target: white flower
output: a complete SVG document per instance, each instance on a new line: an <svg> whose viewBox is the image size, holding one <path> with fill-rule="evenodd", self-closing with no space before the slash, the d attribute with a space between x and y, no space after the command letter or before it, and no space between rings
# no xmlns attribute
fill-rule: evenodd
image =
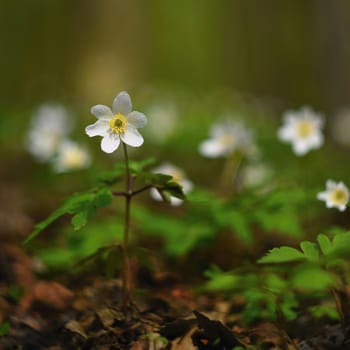
<svg viewBox="0 0 350 350"><path fill-rule="evenodd" d="M301 156L305 154L312 149L318 149L323 145L324 139L321 130L323 126L323 119L321 115L313 111L308 107L304 107L298 111L288 111L283 115L284 125L279 128L278 132L278 136L281 141L292 143L294 154Z"/></svg>
<svg viewBox="0 0 350 350"><path fill-rule="evenodd" d="M179 168L169 163L166 163L152 170L154 173L158 173L167 175L172 176L174 181L179 184L182 188L184 193L188 193L192 190L193 186L192 182L186 178L185 173ZM162 201L163 200L161 196L156 188L152 188L150 192L152 198L158 201ZM178 206L182 204L183 200L172 196L170 198L170 204L174 206Z"/></svg>
<svg viewBox="0 0 350 350"><path fill-rule="evenodd" d="M136 111L132 111L132 105L130 97L128 93L124 91L118 94L114 100L112 106L112 110L108 107L104 105L96 105L91 108L91 113L95 115L98 120L94 124L87 126L85 130L88 136L102 136L101 149L107 153L112 153L117 149L121 141L130 146L134 147L138 147L142 145L144 141L142 136L137 129L144 127L147 123L147 119L144 114Z"/></svg>
<svg viewBox="0 0 350 350"><path fill-rule="evenodd" d="M40 161L46 162L52 159L56 152L59 144L67 135L70 132L72 124L64 107L57 105L42 105L33 117L31 122L30 129L27 136L27 145L28 151Z"/></svg>
<svg viewBox="0 0 350 350"><path fill-rule="evenodd" d="M75 142L68 140L64 140L59 146L57 151L57 155L54 161L54 168L56 172L65 172L85 168L89 166L91 161L90 155L87 150Z"/></svg>
<svg viewBox="0 0 350 350"><path fill-rule="evenodd" d="M210 131L210 138L202 142L199 147L199 152L204 156L211 158L216 158L222 156L227 156L233 153L234 151L239 150L248 155L254 149L254 145L252 141L252 136L251 132L244 127L241 123L237 122L229 121L213 125Z"/></svg>
<svg viewBox="0 0 350 350"><path fill-rule="evenodd" d="M326 202L326 208L337 208L341 211L344 211L349 200L349 190L346 185L342 182L336 183L335 181L329 180L326 183L326 191L317 194L317 198Z"/></svg>

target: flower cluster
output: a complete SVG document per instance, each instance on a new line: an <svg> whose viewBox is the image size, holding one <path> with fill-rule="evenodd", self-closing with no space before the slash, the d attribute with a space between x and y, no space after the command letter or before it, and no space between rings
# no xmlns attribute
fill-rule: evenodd
<svg viewBox="0 0 350 350"><path fill-rule="evenodd" d="M87 167L90 163L90 156L86 149L75 142L69 139L69 134L72 129L72 121L64 107L59 105L50 105L46 104L41 106L33 116L27 136L27 149L38 161L43 162L51 163L55 172L66 172Z"/></svg>
<svg viewBox="0 0 350 350"><path fill-rule="evenodd" d="M304 107L297 111L288 111L283 115L284 123L278 130L278 136L280 140L291 143L294 153L299 156L303 156L311 150L320 148L324 142L324 138L322 132L324 121L322 115L313 111L310 107ZM327 208L336 208L341 211L345 210L348 203L350 195L349 190L343 182L336 182L332 180L328 180L326 183L326 190L317 194L317 199L325 201Z"/></svg>

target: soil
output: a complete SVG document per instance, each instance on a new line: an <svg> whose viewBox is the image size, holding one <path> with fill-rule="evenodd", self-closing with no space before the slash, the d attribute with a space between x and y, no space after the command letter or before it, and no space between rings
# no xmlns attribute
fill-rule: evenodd
<svg viewBox="0 0 350 350"><path fill-rule="evenodd" d="M203 350L244 348L257 349L288 349L301 350L324 349L350 349L349 326L325 321L317 324L308 319L302 318L287 326L280 323L262 321L245 328L239 327L240 311L245 301L239 298L226 300L217 295L198 294L192 291L194 286L181 284L181 277L172 272L152 272L142 268L134 269L134 288L131 301L127 307L123 307L122 298L121 280L117 278L110 279L85 274L64 279L60 276L56 276L57 281L40 279L33 272L33 259L27 256L21 248L12 244L5 244L0 255L0 314L1 328L0 349L11 350L47 349L51 350L72 349L101 349L162 350L160 349L185 350L198 349Z"/></svg>

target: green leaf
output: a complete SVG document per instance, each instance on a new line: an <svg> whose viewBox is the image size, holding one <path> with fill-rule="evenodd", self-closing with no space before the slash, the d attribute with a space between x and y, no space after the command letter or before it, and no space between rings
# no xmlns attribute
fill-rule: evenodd
<svg viewBox="0 0 350 350"><path fill-rule="evenodd" d="M64 202L62 206L52 213L49 217L37 224L31 234L24 240L24 245L34 238L49 225L60 217L66 214L74 215L72 222L72 224L75 230L84 226L87 218L93 214L97 208L103 207L109 205L111 202L113 197L111 191L105 187L94 189L90 191L82 193L76 193L74 194Z"/></svg>
<svg viewBox="0 0 350 350"><path fill-rule="evenodd" d="M74 229L74 230L78 230L82 228L82 227L86 225L88 217L89 217L89 210L82 210L73 216L71 220L71 223Z"/></svg>
<svg viewBox="0 0 350 350"><path fill-rule="evenodd" d="M121 180L123 176L124 176L126 172L124 163L116 163L112 170L102 171L104 172L99 172L96 177L97 177L97 181L100 182L107 184L113 184Z"/></svg>
<svg viewBox="0 0 350 350"><path fill-rule="evenodd" d="M210 280L205 284L204 289L207 291L213 292L220 291L226 291L234 289L236 287L240 280L239 276L227 273L224 273L217 275Z"/></svg>
<svg viewBox="0 0 350 350"><path fill-rule="evenodd" d="M319 234L317 237L317 240L320 247L321 251L324 255L328 255L332 249L332 244L330 240L327 236L323 234Z"/></svg>
<svg viewBox="0 0 350 350"><path fill-rule="evenodd" d="M319 252L317 246L317 244L307 241L302 241L304 242L301 242L300 246L306 258L311 261L316 262L319 260Z"/></svg>
<svg viewBox="0 0 350 350"><path fill-rule="evenodd" d="M143 173L144 169L150 166L155 164L156 160L153 156L152 158L148 158L144 160L138 161L129 161L129 167L130 171L133 176L138 176L142 171Z"/></svg>
<svg viewBox="0 0 350 350"><path fill-rule="evenodd" d="M268 252L265 256L258 260L258 263L282 263L291 262L293 261L305 259L305 257L303 253L296 249L291 247L283 246L279 248L274 248Z"/></svg>
<svg viewBox="0 0 350 350"><path fill-rule="evenodd" d="M248 223L246 214L245 213L241 213L237 211L231 211L228 213L230 216L229 227L233 230L236 235L246 243L251 243L252 241L252 233Z"/></svg>
<svg viewBox="0 0 350 350"><path fill-rule="evenodd" d="M318 267L307 267L303 266L298 268L294 274L291 279L291 283L293 287L299 289L303 290L316 291L325 291L334 283L334 279L333 275L329 272L322 269Z"/></svg>

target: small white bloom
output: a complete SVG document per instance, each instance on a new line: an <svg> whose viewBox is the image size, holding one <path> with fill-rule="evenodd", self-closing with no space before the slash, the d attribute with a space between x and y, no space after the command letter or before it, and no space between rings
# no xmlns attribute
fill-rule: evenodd
<svg viewBox="0 0 350 350"><path fill-rule="evenodd" d="M326 208L337 208L341 211L344 211L349 200L349 190L346 185L342 182L336 183L335 181L329 180L326 183L326 191L317 194L317 198L326 202Z"/></svg>
<svg viewBox="0 0 350 350"><path fill-rule="evenodd" d="M147 119L144 114L136 111L132 111L132 105L130 97L127 92L123 91L116 96L112 105L112 109L104 105L96 105L91 108L91 113L95 115L98 120L94 124L87 126L85 130L87 135L91 137L96 136L102 136L101 149L107 153L112 153L117 149L121 141L130 146L134 147L138 147L142 145L144 141L142 136L137 129L144 127L147 123Z"/></svg>
<svg viewBox="0 0 350 350"><path fill-rule="evenodd" d="M57 151L57 155L54 162L54 167L55 171L60 173L69 171L76 170L88 167L90 165L91 159L89 154L87 150L75 142L68 140L64 140L59 146Z"/></svg>
<svg viewBox="0 0 350 350"><path fill-rule="evenodd" d="M223 156L227 156L233 153L234 151L239 150L246 154L250 154L254 147L250 130L247 130L241 123L228 120L228 121L221 123L213 125L210 131L210 138L202 142L199 147L199 152L204 156L211 158L215 158Z"/></svg>
<svg viewBox="0 0 350 350"><path fill-rule="evenodd" d="M324 139L321 130L323 126L323 119L321 115L313 111L308 107L304 107L297 111L288 111L283 115L284 123L279 129L278 134L279 139L285 142L291 143L294 153L299 156L305 155L310 150L319 148L323 145Z"/></svg>
<svg viewBox="0 0 350 350"><path fill-rule="evenodd" d="M192 182L186 178L185 173L179 168L169 163L166 163L152 170L154 173L158 173L168 175L173 177L173 180L181 186L185 194L191 191L193 187ZM152 188L150 192L152 198L158 201L162 201L163 200L161 196L156 188ZM183 200L172 196L170 198L170 204L174 206L178 206L182 204Z"/></svg>
<svg viewBox="0 0 350 350"><path fill-rule="evenodd" d="M27 137L27 145L28 151L40 161L45 162L50 160L55 155L59 143L67 136L71 129L72 124L64 107L57 105L43 105L38 110L32 119L29 131Z"/></svg>

